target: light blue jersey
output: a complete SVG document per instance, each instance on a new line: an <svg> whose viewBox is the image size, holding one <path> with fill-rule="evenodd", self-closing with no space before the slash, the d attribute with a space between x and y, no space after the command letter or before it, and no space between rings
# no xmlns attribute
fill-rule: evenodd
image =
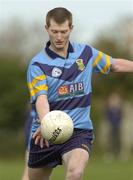
<svg viewBox="0 0 133 180"><path fill-rule="evenodd" d="M110 66L112 63L112 58L109 56L87 45L78 44L74 43L69 43L68 54L66 59L58 55L49 49L50 42L48 42L45 49L43 50L33 58L29 66L28 71L27 78L31 99L31 103L34 105L38 96L43 94L47 95L50 106L50 110L60 110L64 111L69 114L73 121L75 128L84 129L93 129L92 121L90 117L91 97L92 89L91 85L92 73L94 72L98 72L106 74L110 71ZM33 123L32 132L34 132L39 125L36 119L38 118L36 113Z"/></svg>

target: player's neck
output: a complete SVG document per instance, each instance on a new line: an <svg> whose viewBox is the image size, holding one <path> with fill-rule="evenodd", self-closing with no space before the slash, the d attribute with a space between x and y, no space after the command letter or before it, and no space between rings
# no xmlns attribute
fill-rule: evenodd
<svg viewBox="0 0 133 180"><path fill-rule="evenodd" d="M66 47L60 48L61 49L54 47L56 46L52 46L52 43L49 47L50 49L60 56L64 58L68 57L67 56L67 53L69 42L64 46Z"/></svg>

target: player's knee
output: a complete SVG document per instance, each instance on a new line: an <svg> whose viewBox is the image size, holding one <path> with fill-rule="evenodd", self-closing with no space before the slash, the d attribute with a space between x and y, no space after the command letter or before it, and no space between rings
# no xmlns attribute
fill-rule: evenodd
<svg viewBox="0 0 133 180"><path fill-rule="evenodd" d="M28 172L28 174L29 180L40 180L44 178L36 171L30 169Z"/></svg>
<svg viewBox="0 0 133 180"><path fill-rule="evenodd" d="M78 167L73 167L69 168L66 175L66 179L69 180L81 180L81 179L83 175L83 170Z"/></svg>
<svg viewBox="0 0 133 180"><path fill-rule="evenodd" d="M36 180L36 178L35 174L34 174L29 171L28 174L28 176L29 180Z"/></svg>
<svg viewBox="0 0 133 180"><path fill-rule="evenodd" d="M49 169L45 168L47 169L42 168L38 169L40 168L28 168L28 172L29 180L49 180L52 170L53 169Z"/></svg>

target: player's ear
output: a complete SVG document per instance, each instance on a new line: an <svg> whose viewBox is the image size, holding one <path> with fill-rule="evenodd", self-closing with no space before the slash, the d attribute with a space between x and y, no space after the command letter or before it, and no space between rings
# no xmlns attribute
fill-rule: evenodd
<svg viewBox="0 0 133 180"><path fill-rule="evenodd" d="M73 25L71 25L70 28L71 32L73 29Z"/></svg>
<svg viewBox="0 0 133 180"><path fill-rule="evenodd" d="M72 25L71 25L71 29L72 31L74 26Z"/></svg>
<svg viewBox="0 0 133 180"><path fill-rule="evenodd" d="M45 29L48 30L48 26L46 25L45 24Z"/></svg>

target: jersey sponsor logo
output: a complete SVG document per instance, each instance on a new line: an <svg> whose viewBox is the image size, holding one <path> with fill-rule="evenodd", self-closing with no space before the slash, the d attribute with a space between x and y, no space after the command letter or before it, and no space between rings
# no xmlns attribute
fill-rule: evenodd
<svg viewBox="0 0 133 180"><path fill-rule="evenodd" d="M76 62L77 65L79 70L83 71L85 67L84 62L83 64L83 59L77 59Z"/></svg>
<svg viewBox="0 0 133 180"><path fill-rule="evenodd" d="M67 85L63 85L59 87L57 91L59 92L57 92L60 99L61 96L62 97L67 97L72 96L79 95L84 93L84 87L83 82L78 82L80 83L76 83Z"/></svg>
<svg viewBox="0 0 133 180"><path fill-rule="evenodd" d="M54 77L58 77L62 74L62 70L56 67L55 66L52 70L52 76Z"/></svg>

